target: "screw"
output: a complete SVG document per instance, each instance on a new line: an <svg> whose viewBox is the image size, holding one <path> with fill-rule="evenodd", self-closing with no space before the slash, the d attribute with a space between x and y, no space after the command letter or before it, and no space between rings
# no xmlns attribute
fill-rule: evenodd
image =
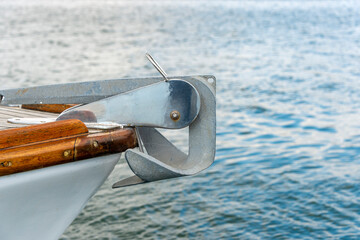
<svg viewBox="0 0 360 240"><path fill-rule="evenodd" d="M63 155L65 156L63 157L67 157L71 154L71 150L68 150L64 151Z"/></svg>
<svg viewBox="0 0 360 240"><path fill-rule="evenodd" d="M0 165L3 167L9 167L13 164L12 163L11 161L4 161L6 162L1 162Z"/></svg>
<svg viewBox="0 0 360 240"><path fill-rule="evenodd" d="M170 113L170 118L174 121L178 121L180 118L180 113L177 111L175 110Z"/></svg>

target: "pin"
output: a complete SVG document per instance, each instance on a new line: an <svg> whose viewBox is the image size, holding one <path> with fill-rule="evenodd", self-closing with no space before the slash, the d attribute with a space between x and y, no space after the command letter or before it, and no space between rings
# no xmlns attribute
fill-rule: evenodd
<svg viewBox="0 0 360 240"><path fill-rule="evenodd" d="M149 53L146 53L146 56L148 59L152 64L164 78L165 82L169 81L169 80L166 73L161 67L154 59Z"/></svg>

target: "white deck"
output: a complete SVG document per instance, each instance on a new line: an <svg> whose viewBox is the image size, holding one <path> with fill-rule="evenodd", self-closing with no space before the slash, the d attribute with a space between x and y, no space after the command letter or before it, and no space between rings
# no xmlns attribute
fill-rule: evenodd
<svg viewBox="0 0 360 240"><path fill-rule="evenodd" d="M3 129L22 127L28 125L14 124L7 122L8 119L13 118L52 118L57 117L58 114L51 113L38 111L23 109L22 109L18 107L14 107L0 106L0 130L5 130Z"/></svg>

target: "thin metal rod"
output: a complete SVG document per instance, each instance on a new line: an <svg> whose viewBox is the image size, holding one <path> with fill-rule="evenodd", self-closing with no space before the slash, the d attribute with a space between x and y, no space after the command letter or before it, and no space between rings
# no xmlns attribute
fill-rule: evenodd
<svg viewBox="0 0 360 240"><path fill-rule="evenodd" d="M146 56L148 59L152 64L164 78L165 81L168 81L169 80L166 73L161 67L148 52L147 54L146 52Z"/></svg>
<svg viewBox="0 0 360 240"><path fill-rule="evenodd" d="M146 154L148 154L143 142L143 141L139 132L138 128L135 127L134 130L135 128L136 138L137 136L138 145L140 152L142 152Z"/></svg>

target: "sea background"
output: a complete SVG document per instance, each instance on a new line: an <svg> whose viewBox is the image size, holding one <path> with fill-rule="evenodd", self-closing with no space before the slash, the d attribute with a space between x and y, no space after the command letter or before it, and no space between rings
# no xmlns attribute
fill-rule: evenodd
<svg viewBox="0 0 360 240"><path fill-rule="evenodd" d="M111 184L131 174L123 158L109 178L63 235L62 239L360 239L360 7L358 1L82 1L78 0L36 1L8 1L0 0L0 88L9 88L71 82L159 75L143 55L149 51L170 75L214 74L217 80L217 149L215 162L210 168L195 176L113 190ZM182 148L186 148L185 134L169 133L170 137Z"/></svg>

